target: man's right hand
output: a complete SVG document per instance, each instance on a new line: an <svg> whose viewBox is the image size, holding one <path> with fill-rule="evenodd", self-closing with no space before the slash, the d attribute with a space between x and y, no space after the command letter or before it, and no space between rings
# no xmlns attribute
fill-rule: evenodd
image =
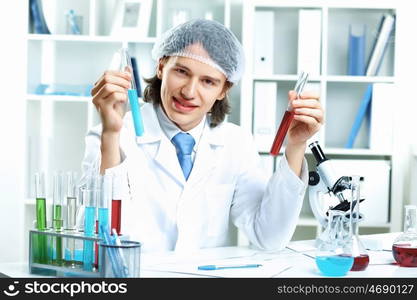
<svg viewBox="0 0 417 300"><path fill-rule="evenodd" d="M91 91L93 97L92 101L100 115L103 128L103 134L112 135L118 135L123 125L123 119L125 112L125 106L128 98L127 91L130 87L131 74L127 72L111 71L105 71L104 73L96 83Z"/></svg>
<svg viewBox="0 0 417 300"><path fill-rule="evenodd" d="M100 115L102 123L103 129L101 137L101 158L100 173L104 174L105 170L118 165L121 161L119 142L119 137L123 124L123 119L125 112L125 106L128 98L127 91L130 87L131 74L127 72L110 71L106 71L96 83L91 92L93 99L93 103L96 107Z"/></svg>

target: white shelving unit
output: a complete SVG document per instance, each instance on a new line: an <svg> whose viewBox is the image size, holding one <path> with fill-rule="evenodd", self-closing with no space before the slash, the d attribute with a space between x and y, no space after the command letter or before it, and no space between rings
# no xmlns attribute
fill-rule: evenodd
<svg viewBox="0 0 417 300"><path fill-rule="evenodd" d="M321 41L320 74L309 78L309 82L318 83L320 87L321 102L326 112L326 123L317 137L326 155L332 158L347 160L378 161L390 165L390 170L387 174L390 183L386 195L386 199L380 199L387 207L388 215L380 217L384 221L364 222L362 229L381 231L400 231L402 224L402 210L404 199L404 179L406 175L401 169L409 159L395 143L405 140L399 136L402 128L394 129L392 150L370 149L368 129L363 124L352 150L344 147L363 95L369 83L387 83L402 87L404 78L397 74L411 73L405 64L397 63L399 53L407 46L403 43L407 32L402 17L406 9L395 1L378 1L286 0L277 1L255 0L244 2L242 40L246 52L247 66L241 85L241 105L240 116L241 126L253 131L254 117L254 87L256 82L277 82L276 111L270 112L276 115L277 129L287 105L287 91L293 88L297 79L298 15L300 9L313 9L321 11L321 26L322 30ZM378 76L347 76L348 30L351 23L367 24L367 57L373 42L382 15L387 12L394 13L396 17L395 42L389 42ZM255 11L272 11L274 16L273 55L273 74L259 74L254 71L255 48L254 43L256 35ZM304 205L295 238L314 238L310 234L320 230L310 230L317 227L306 196ZM307 158L310 170L314 169L315 161L307 149ZM400 91L398 99L407 96ZM269 155L264 151L260 151L260 155ZM394 108L392 114L398 117ZM302 231L309 232L306 236ZM284 146L280 153L286 150Z"/></svg>
<svg viewBox="0 0 417 300"><path fill-rule="evenodd" d="M161 0L153 0L148 34L144 36L112 36L111 31L117 0L60 0L50 2L43 6L45 15L54 14L54 18L49 17L51 34L35 34L29 29L25 37L27 46L26 104L26 153L24 177L25 232L32 227L35 218L33 177L35 172L44 170L47 180L47 202L51 202L52 189L51 184L53 172L59 170L65 171L72 170L81 173L81 163L84 153L85 144L84 140L87 130L101 121L89 96L41 95L35 93L39 84L49 84L92 85L108 67L114 52L123 46L127 46L131 55L137 58L141 80L140 84L142 92L145 86L143 79L154 75L156 65L151 56L151 50L158 36L173 25L175 13L189 19L200 17L211 18L230 27L233 19L235 24L241 14L241 4L228 0L200 1L186 0L177 1ZM64 14L68 9L73 9L78 14L82 15L82 31L80 35L67 34ZM232 105L237 105L240 90L232 95ZM237 36L240 36L241 26L232 26Z"/></svg>

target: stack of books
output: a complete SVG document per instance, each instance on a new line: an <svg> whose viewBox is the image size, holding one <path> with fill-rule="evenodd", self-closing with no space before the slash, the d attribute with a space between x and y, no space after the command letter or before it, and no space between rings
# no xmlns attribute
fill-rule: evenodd
<svg viewBox="0 0 417 300"><path fill-rule="evenodd" d="M364 69L360 66L360 62L362 61L364 45L361 44L360 40L364 40L365 33L359 36L359 38L352 36L350 31L349 75L359 75L374 76L378 75L383 59L385 53L395 25L395 15L387 13L382 16L378 31L367 63L365 75L362 73ZM366 115L370 115L373 123L372 127L376 126L376 119L381 119L375 114L371 113L371 102L373 94L375 95L375 91L372 90L378 87L379 89L380 85L369 84L367 87L361 102L349 136L345 148L353 148L354 144L362 123ZM371 139L371 144L376 144L372 142L372 136ZM385 85L382 89L386 89ZM379 96L382 93L378 93Z"/></svg>

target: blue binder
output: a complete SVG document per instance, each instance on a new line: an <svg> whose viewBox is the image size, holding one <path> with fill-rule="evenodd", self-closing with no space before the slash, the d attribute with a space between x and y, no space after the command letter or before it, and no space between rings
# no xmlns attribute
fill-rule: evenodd
<svg viewBox="0 0 417 300"><path fill-rule="evenodd" d="M348 75L361 76L365 75L365 57L366 25L363 25L363 33L357 34L352 32L352 24L349 27L349 37L348 60Z"/></svg>
<svg viewBox="0 0 417 300"><path fill-rule="evenodd" d="M362 123L370 109L370 104L372 97L372 89L373 85L369 84L363 97L357 114L352 127L348 140L345 146L345 148L349 149L353 148L354 143L360 129Z"/></svg>
<svg viewBox="0 0 417 300"><path fill-rule="evenodd" d="M136 58L132 56L131 58L131 62L133 70L133 75L135 80L138 97L142 97L141 85L140 82L139 71L138 67L137 60Z"/></svg>
<svg viewBox="0 0 417 300"><path fill-rule="evenodd" d="M33 25L33 29L34 33L41 34L50 34L50 32L46 23L43 13L42 5L40 1L36 0L30 0L30 13L31 21Z"/></svg>

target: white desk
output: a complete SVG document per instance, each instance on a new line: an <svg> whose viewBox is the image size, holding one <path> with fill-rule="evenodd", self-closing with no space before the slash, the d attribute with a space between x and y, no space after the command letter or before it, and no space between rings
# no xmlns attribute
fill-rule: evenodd
<svg viewBox="0 0 417 300"><path fill-rule="evenodd" d="M297 278L323 277L319 272L316 266L314 258L314 241L298 241L296 242L291 242L286 249L276 252L272 252L262 251L245 247L226 247L202 249L186 253L162 252L164 253L143 253L141 257L141 277L214 277L219 276L218 271L213 271L197 272L198 265L213 264L220 260L230 263L234 263L237 261L264 262L264 266L273 263L277 266L276 271L269 272L267 276L260 277L286 277ZM366 270L358 272L350 272L344 277L376 277L383 278L406 277L412 277L417 278L417 268L407 268L396 265L394 260L390 251L368 251L370 258L370 263ZM13 277L38 277L28 273L28 263L6 263L0 264L0 272ZM253 277L260 275L258 272L253 276L254 269L237 269L237 277ZM392 244L392 237L397 234L383 235L365 236L364 241L368 237L377 238L383 240L387 246Z"/></svg>

